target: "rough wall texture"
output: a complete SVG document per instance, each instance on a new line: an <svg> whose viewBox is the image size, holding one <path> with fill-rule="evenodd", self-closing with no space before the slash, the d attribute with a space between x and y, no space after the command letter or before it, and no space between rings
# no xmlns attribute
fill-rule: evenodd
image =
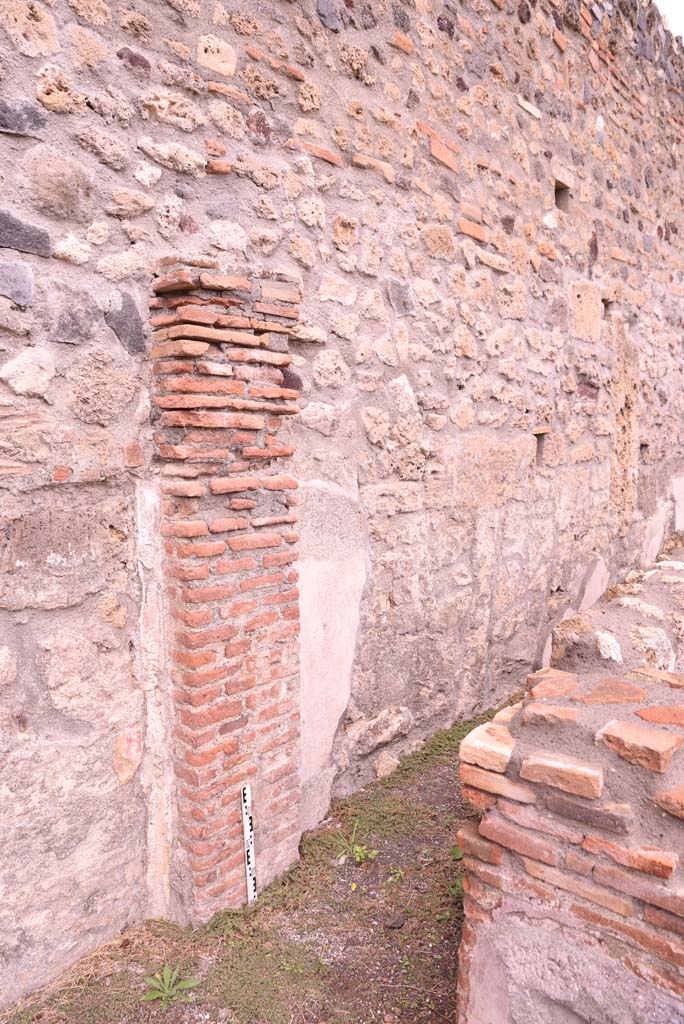
<svg viewBox="0 0 684 1024"><path fill-rule="evenodd" d="M464 1024L606 1024L680 1024L684 1019L684 893L681 859L684 834L682 663L684 565L681 548L645 571L633 571L590 612L566 620L554 633L554 666L530 675L525 699L475 730L462 742L460 775L465 795L482 817L459 832L466 870L465 925L459 965L459 1023Z"/></svg>
<svg viewBox="0 0 684 1024"><path fill-rule="evenodd" d="M627 1L588 9L573 0L383 0L222 3L217 0L5 0L0 6L0 184L0 373L2 520L2 798L14 827L3 833L9 972L18 993L134 917L188 912L178 836L183 814L172 764L174 709L167 638L175 627L164 591L161 462L155 460L147 352L150 289L158 257L215 262L214 271L255 281L277 270L300 284L302 303L284 386L302 393L302 413L279 431L301 494L301 824L309 826L324 814L330 797L385 771L430 732L514 689L543 652L552 624L569 609L586 608L642 550L654 558L682 489L682 260L680 240L682 57L654 8ZM48 912L66 938L47 950L44 923Z"/></svg>

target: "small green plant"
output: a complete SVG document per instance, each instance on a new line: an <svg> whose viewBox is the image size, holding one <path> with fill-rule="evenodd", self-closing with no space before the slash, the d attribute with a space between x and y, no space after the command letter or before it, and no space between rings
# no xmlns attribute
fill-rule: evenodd
<svg viewBox="0 0 684 1024"><path fill-rule="evenodd" d="M462 860L464 853L458 846L453 846L450 851L450 854L453 859L457 861Z"/></svg>
<svg viewBox="0 0 684 1024"><path fill-rule="evenodd" d="M366 861L374 861L378 854L378 850L371 848L365 844L357 842L357 834L359 822L358 815L354 822L351 835L348 839L345 835L339 835L340 854L339 859L340 863L344 863L348 857L352 857L357 865L361 865Z"/></svg>
<svg viewBox="0 0 684 1024"><path fill-rule="evenodd" d="M199 979L180 979L179 974L179 967L172 969L166 964L162 971L157 972L153 975L145 978L149 991L142 997L141 1001L161 1000L162 1008L165 1012L170 1003L179 1001L186 1002L190 1001L185 993L199 984Z"/></svg>
<svg viewBox="0 0 684 1024"><path fill-rule="evenodd" d="M464 895L464 889L463 885L464 879L464 874L459 874L456 878L453 885L449 887L449 894L457 900L461 900Z"/></svg>
<svg viewBox="0 0 684 1024"><path fill-rule="evenodd" d="M301 963L294 961L282 959L279 966L280 970L291 975L303 975L307 972L305 966Z"/></svg>
<svg viewBox="0 0 684 1024"><path fill-rule="evenodd" d="M405 872L402 868L394 867L391 868L389 877L388 881L395 883L399 883L403 881L405 876Z"/></svg>

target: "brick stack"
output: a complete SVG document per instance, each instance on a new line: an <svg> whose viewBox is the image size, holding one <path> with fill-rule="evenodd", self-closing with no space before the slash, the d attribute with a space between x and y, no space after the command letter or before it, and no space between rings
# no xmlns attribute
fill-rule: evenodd
<svg viewBox="0 0 684 1024"><path fill-rule="evenodd" d="M543 669L528 677L525 698L469 734L460 749L462 794L481 816L460 830L458 840L465 855L465 920L459 966L459 1024L516 1024L520 1020L618 1020L672 1024L684 1021L684 881L681 859L684 831L684 675L677 672L676 642L681 631L680 595L684 580L684 562L669 562L630 576L597 611L563 624L554 647L564 667ZM618 990L633 1016L612 1016ZM570 1016L553 1016L561 1005Z"/></svg>
<svg viewBox="0 0 684 1024"><path fill-rule="evenodd" d="M296 588L296 483L280 466L294 452L277 437L283 418L297 413L298 389L287 386L288 334L298 318L299 289L286 279L253 280L221 274L214 268L165 266L153 282L152 349L157 457L161 465L162 510L169 645L176 718L174 754L178 784L179 840L183 853L187 910L193 920L207 919L217 908L242 904L246 895L240 800L242 783L252 783L259 883L266 882L296 859L299 836L298 779L298 592Z"/></svg>

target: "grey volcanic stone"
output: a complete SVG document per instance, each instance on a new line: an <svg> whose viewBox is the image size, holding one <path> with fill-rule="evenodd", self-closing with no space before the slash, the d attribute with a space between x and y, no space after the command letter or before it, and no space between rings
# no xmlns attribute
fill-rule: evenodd
<svg viewBox="0 0 684 1024"><path fill-rule="evenodd" d="M40 256L49 257L52 251L51 241L48 232L41 228L26 223L6 210L0 210L0 248L11 248L21 252L32 253Z"/></svg>
<svg viewBox="0 0 684 1024"><path fill-rule="evenodd" d="M133 297L128 292L120 292L118 296L118 305L116 299L105 314L105 322L117 336L125 348L131 353L143 352L145 345L145 340L143 326L143 322Z"/></svg>
<svg viewBox="0 0 684 1024"><path fill-rule="evenodd" d="M331 31L338 32L342 26L335 3L331 0L318 0L317 5L317 13L322 24Z"/></svg>
<svg viewBox="0 0 684 1024"><path fill-rule="evenodd" d="M25 102L11 103L0 99L0 132L23 136L38 137L38 133L44 128L47 122L47 118L44 112L31 104Z"/></svg>
<svg viewBox="0 0 684 1024"><path fill-rule="evenodd" d="M25 307L32 305L34 294L34 276L32 268L27 264L18 262L0 264L0 294L8 298L18 306Z"/></svg>
<svg viewBox="0 0 684 1024"><path fill-rule="evenodd" d="M414 313L415 307L412 290L410 284L404 284L391 278L387 287L388 297L391 305L395 313L400 317Z"/></svg>

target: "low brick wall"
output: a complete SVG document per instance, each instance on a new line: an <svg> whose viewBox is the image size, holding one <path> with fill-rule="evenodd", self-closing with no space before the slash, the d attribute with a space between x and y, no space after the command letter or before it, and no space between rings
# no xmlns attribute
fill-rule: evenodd
<svg viewBox="0 0 684 1024"><path fill-rule="evenodd" d="M525 698L469 734L460 747L460 777L463 795L481 816L460 829L458 841L465 854L465 921L459 961L459 1024L536 1024L621 1021L637 1024L674 1024L684 1021L684 881L681 860L684 830L684 680L678 645L684 633L684 562L671 558L643 571L632 573L590 612L563 622L554 633L552 666L528 676Z"/></svg>

